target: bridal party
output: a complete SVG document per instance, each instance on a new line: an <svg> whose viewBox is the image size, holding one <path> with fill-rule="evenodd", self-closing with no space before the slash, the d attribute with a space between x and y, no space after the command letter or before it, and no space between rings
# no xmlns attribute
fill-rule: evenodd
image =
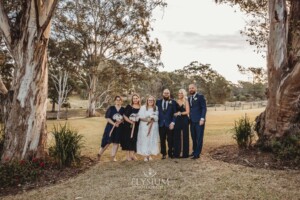
<svg viewBox="0 0 300 200"><path fill-rule="evenodd" d="M111 161L117 161L117 154L119 147L126 152L126 160L131 161L138 160L137 155L142 156L144 161L149 162L154 158L150 157L161 154L161 160L167 159L190 158L194 160L199 159L202 151L207 109L205 97L199 92L197 92L197 88L195 84L190 84L188 88L188 95L185 89L178 90L176 99L171 99L171 94L169 89L163 89L161 98L157 99L154 96L148 95L143 106L141 103L141 97L137 94L133 94L129 105L122 106L123 100L121 96L115 96L114 101L114 105L111 105L106 111L105 117L107 121L104 131L99 151L97 155L99 162L103 154L111 144ZM191 135L192 142L188 141Z"/></svg>

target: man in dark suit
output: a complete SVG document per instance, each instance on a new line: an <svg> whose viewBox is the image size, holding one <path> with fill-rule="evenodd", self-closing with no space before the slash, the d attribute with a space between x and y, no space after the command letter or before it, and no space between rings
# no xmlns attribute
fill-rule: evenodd
<svg viewBox="0 0 300 200"><path fill-rule="evenodd" d="M190 127L191 135L193 142L193 152L191 156L193 156L192 159L198 159L200 156L202 149L203 144L203 140L205 124L206 111L207 111L206 105L206 101L203 95L199 93L197 93L197 88L195 84L190 84L189 87L189 92L191 96L189 97L190 111L190 120L191 122Z"/></svg>
<svg viewBox="0 0 300 200"><path fill-rule="evenodd" d="M173 145L173 131L175 123L175 119L174 113L176 113L176 103L174 100L170 99L170 91L166 88L163 92L163 99L157 100L156 104L158 108L159 116L159 122L158 120L159 126L159 133L160 137L161 149L162 159L165 159L167 151L166 150L166 141L167 139L168 147L168 157L173 158L173 152L174 154Z"/></svg>

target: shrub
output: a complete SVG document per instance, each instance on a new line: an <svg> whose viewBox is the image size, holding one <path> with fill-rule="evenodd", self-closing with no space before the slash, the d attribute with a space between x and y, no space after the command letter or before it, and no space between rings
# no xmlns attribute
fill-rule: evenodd
<svg viewBox="0 0 300 200"><path fill-rule="evenodd" d="M36 181L41 173L45 166L45 161L37 158L33 158L32 160L28 160L14 161L0 164L0 186L2 187L17 186L20 184L22 184Z"/></svg>
<svg viewBox="0 0 300 200"><path fill-rule="evenodd" d="M49 150L50 156L54 157L54 158L58 163L60 167L67 167L72 165L73 164L78 164L80 161L80 154L81 149L83 146L83 136L78 134L78 132L74 130L72 130L65 124L63 127L61 124L59 128L55 126L53 129L52 133L54 137L55 141L55 145L49 148Z"/></svg>
<svg viewBox="0 0 300 200"><path fill-rule="evenodd" d="M235 121L234 129L234 133L233 137L236 141L238 145L239 148L241 148L245 149L250 147L252 143L254 136L254 132L252 128L253 124L253 122L250 122L249 116L248 118L246 114L245 117L240 118L239 120Z"/></svg>
<svg viewBox="0 0 300 200"><path fill-rule="evenodd" d="M284 160L288 160L294 162L294 164L300 164L300 134L292 134L279 139L274 139L272 142L272 149L275 154L279 159Z"/></svg>

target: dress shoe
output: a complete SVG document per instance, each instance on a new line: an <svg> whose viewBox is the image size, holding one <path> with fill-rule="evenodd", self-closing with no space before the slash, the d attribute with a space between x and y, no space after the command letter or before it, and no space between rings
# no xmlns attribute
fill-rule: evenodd
<svg viewBox="0 0 300 200"><path fill-rule="evenodd" d="M194 157L194 154L193 153L188 156L190 157Z"/></svg>
<svg viewBox="0 0 300 200"><path fill-rule="evenodd" d="M199 159L199 156L194 156L190 159L195 159L193 160Z"/></svg>
<svg viewBox="0 0 300 200"><path fill-rule="evenodd" d="M181 156L181 158L188 158L190 156Z"/></svg>
<svg viewBox="0 0 300 200"><path fill-rule="evenodd" d="M166 155L164 155L163 154L162 159L166 159Z"/></svg>

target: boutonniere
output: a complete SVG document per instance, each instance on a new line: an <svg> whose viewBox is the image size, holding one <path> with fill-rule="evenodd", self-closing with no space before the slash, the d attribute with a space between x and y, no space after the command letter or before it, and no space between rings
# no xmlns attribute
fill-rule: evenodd
<svg viewBox="0 0 300 200"><path fill-rule="evenodd" d="M169 104L172 104L172 101L170 99Z"/></svg>
<svg viewBox="0 0 300 200"><path fill-rule="evenodd" d="M197 97L196 98L195 96L194 101L197 101Z"/></svg>

